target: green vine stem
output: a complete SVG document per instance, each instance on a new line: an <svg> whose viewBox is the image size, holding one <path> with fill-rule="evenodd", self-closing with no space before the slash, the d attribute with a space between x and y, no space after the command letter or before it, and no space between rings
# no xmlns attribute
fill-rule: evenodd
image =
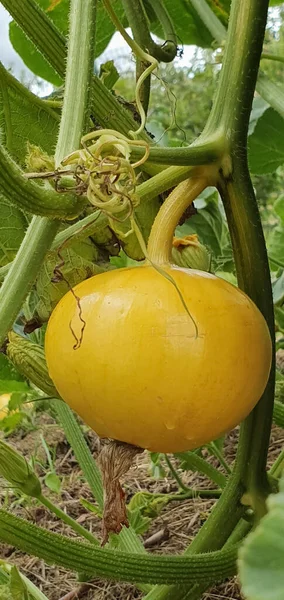
<svg viewBox="0 0 284 600"><path fill-rule="evenodd" d="M45 496L42 494L38 497L38 501L43 505L59 519L73 529L79 536L84 538L92 544L99 545L99 540L91 533L77 522L61 509L53 503Z"/></svg>
<svg viewBox="0 0 284 600"><path fill-rule="evenodd" d="M131 555L125 552L99 548L94 545L78 542L40 528L0 509L0 539L4 542L14 545L23 551L43 559L49 563L56 564L75 571L82 572L92 577L101 577L114 580L135 583L173 583L190 584L203 581L205 577L207 581L218 581L235 573L238 544L223 550L209 553L187 556L163 556L138 553Z"/></svg>
<svg viewBox="0 0 284 600"><path fill-rule="evenodd" d="M157 45L153 40L150 33L147 15L145 9L141 0L122 0L122 2L128 22L132 30L134 38L138 45L159 61L166 62L170 62L175 58L177 51L177 39L174 32L174 28L167 13L163 12L163 23L167 25L166 31L164 31L166 38L166 42L161 46ZM162 13L162 9L157 6L153 8L157 15Z"/></svg>
<svg viewBox="0 0 284 600"><path fill-rule="evenodd" d="M274 54L263 52L262 52L261 56L261 60L269 60L276 61L284 63L284 56Z"/></svg>
<svg viewBox="0 0 284 600"><path fill-rule="evenodd" d="M185 493L189 492L189 488L185 485L183 484L182 480L179 475L177 471L173 465L168 455L166 454L164 454L164 458L167 465L173 478L175 479L180 489L184 491Z"/></svg>
<svg viewBox="0 0 284 600"><path fill-rule="evenodd" d="M11 328L32 285L37 276L47 251L51 244L59 228L59 221L51 220L44 217L33 217L21 246L0 290L0 304L1 308L0 319L0 346L4 341L7 333Z"/></svg>
<svg viewBox="0 0 284 600"><path fill-rule="evenodd" d="M147 15L145 9L141 0L122 0L122 4L135 41L143 50L159 61L168 62L172 61L175 57L177 52L177 42L174 31L173 24L165 43L161 46L157 45L153 40L150 33ZM145 114L147 114L150 95L151 73L144 79L140 89L139 96ZM136 58L136 81L138 82L143 73L150 65L138 56Z"/></svg>
<svg viewBox="0 0 284 600"><path fill-rule="evenodd" d="M95 461L87 444L79 424L75 416L69 407L61 399L54 399L52 404L57 414L58 420L64 431L66 438L72 449L84 476L89 485L91 491L98 504L99 508L103 509L103 491L101 473Z"/></svg>
<svg viewBox="0 0 284 600"><path fill-rule="evenodd" d="M189 0L192 6L205 26L207 27L211 34L214 39L221 44L226 40L227 34L227 30L218 18L205 0Z"/></svg>
<svg viewBox="0 0 284 600"><path fill-rule="evenodd" d="M71 0L69 19L70 24L64 99L63 104L62 115L55 155L55 166L57 167L65 156L79 148L82 133L88 131L89 111L89 103L91 83L94 67L95 45L95 32L96 0L85 0L81 2L77 0Z"/></svg>
<svg viewBox="0 0 284 600"><path fill-rule="evenodd" d="M71 219L77 217L80 213L86 201L81 197L70 194L57 194L52 188L48 189L26 178L23 172L4 147L0 144L0 194L7 198L10 202L26 212L57 219Z"/></svg>

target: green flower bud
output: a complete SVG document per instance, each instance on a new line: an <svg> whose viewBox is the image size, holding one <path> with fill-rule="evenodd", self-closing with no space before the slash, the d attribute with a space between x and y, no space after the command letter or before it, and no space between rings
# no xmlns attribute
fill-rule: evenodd
<svg viewBox="0 0 284 600"><path fill-rule="evenodd" d="M49 376L43 348L37 344L33 343L12 331L8 335L8 342L6 352L8 357L22 375L23 375L48 395L52 397L58 397L59 395L52 381Z"/></svg>
<svg viewBox="0 0 284 600"><path fill-rule="evenodd" d="M26 167L28 171L39 173L42 173L50 171L54 171L55 166L53 157L51 157L39 147L35 145L28 142L27 146Z"/></svg>
<svg viewBox="0 0 284 600"><path fill-rule="evenodd" d="M0 476L4 478L11 483L12 487L17 489L29 496L37 498L41 497L41 486L40 481L23 456L3 441L0 439Z"/></svg>
<svg viewBox="0 0 284 600"><path fill-rule="evenodd" d="M206 247L200 243L196 234L192 234L181 238L173 238L172 259L175 264L181 267L194 269L210 272L211 257Z"/></svg>

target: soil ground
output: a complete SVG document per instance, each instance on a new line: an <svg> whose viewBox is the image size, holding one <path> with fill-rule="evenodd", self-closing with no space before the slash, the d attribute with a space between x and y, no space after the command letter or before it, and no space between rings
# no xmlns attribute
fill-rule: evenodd
<svg viewBox="0 0 284 600"><path fill-rule="evenodd" d="M37 461L37 475L43 475L47 467L46 456L40 438L42 434L51 451L56 472L62 480L62 490L60 495L44 490L49 497L71 516L90 530L101 536L101 520L93 513L87 512L81 502L82 497L92 502L93 498L87 484L83 480L76 461L62 431L56 424L53 418L47 413L38 413L36 419L36 429L29 432L18 431L9 437L9 442L29 459L32 455ZM12 562L43 591L49 600L132 600L142 598L142 594L133 586L102 581L96 579L89 585L79 585L75 574L60 568L50 566L37 558L24 555L12 547L0 543L0 557ZM217 500L195 498L169 503L152 523L150 528L144 536L144 540L149 539L155 533L159 533L156 543L149 548L150 552L180 554L195 535ZM178 485L172 477L154 480L149 473L149 456L145 453L136 458L135 464L124 478L124 488L128 500L138 491L144 491L173 493L178 491ZM43 508L30 499L19 500L3 481L0 493L0 504L12 502L13 513L26 518L52 531L74 536L74 532ZM203 600L214 600L218 599L237 600L242 598L236 577L210 590L204 595ZM194 489L207 488L214 488L207 478L195 473L178 471L184 484ZM272 432L269 460L271 465L284 445L284 430L274 427ZM235 429L227 437L225 443L225 454L228 464L233 463L238 433ZM86 434L93 454L97 456L99 447L98 438L89 430ZM210 457L209 461L222 470L215 458Z"/></svg>

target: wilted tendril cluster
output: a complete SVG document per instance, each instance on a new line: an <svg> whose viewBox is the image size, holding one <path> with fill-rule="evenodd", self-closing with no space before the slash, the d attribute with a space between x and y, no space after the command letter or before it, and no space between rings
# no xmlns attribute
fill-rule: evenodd
<svg viewBox="0 0 284 600"><path fill-rule="evenodd" d="M76 181L75 190L79 193L85 193L90 203L98 209L107 213L110 218L119 221L123 221L132 216L133 210L139 203L139 198L136 193L137 177L134 169L146 161L149 153L148 143L142 141L130 140L116 131L106 129L90 132L81 139L82 148L68 155L62 162L62 167L71 167L64 172L65 177L69 172ZM135 163L131 163L131 146L142 146L145 150L143 157ZM63 191L64 177L57 188Z"/></svg>

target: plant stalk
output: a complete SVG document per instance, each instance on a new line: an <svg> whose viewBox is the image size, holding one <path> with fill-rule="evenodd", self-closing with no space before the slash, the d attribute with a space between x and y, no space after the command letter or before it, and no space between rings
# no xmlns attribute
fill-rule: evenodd
<svg viewBox="0 0 284 600"><path fill-rule="evenodd" d="M92 544L99 545L99 541L96 537L67 514L57 506L51 502L48 498L41 494L38 498L39 502L43 505L59 519L73 529L79 536L84 538Z"/></svg>

